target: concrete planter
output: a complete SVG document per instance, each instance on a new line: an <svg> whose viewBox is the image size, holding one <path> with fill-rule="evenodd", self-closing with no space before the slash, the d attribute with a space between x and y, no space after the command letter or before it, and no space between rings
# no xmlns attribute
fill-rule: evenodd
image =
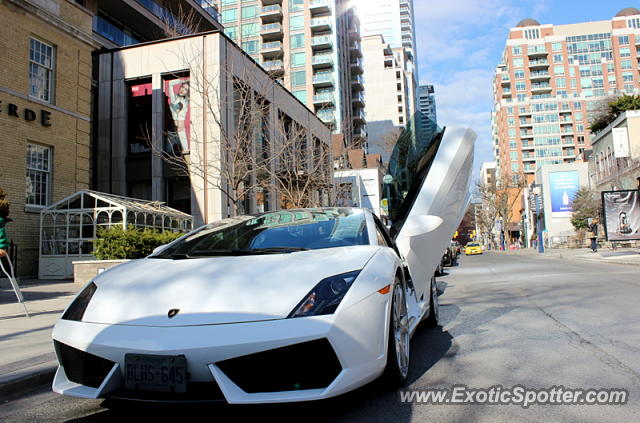
<svg viewBox="0 0 640 423"><path fill-rule="evenodd" d="M93 278L104 271L120 264L130 261L126 259L124 260L99 260L77 261L73 261L74 277L74 282L77 284L83 285L90 281Z"/></svg>

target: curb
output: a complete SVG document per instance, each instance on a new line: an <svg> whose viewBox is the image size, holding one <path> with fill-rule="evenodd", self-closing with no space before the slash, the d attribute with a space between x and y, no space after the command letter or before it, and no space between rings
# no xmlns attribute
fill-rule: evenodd
<svg viewBox="0 0 640 423"><path fill-rule="evenodd" d="M57 366L48 366L46 367L2 383L0 383L0 404L5 403L14 398L34 391L46 385L50 385L53 381Z"/></svg>

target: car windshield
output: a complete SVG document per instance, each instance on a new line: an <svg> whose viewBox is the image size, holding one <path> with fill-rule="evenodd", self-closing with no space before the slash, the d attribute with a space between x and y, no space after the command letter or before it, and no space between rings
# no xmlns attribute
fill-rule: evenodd
<svg viewBox="0 0 640 423"><path fill-rule="evenodd" d="M477 243L470 243L466 245L469 247L477 247L481 246Z"/></svg>
<svg viewBox="0 0 640 423"><path fill-rule="evenodd" d="M202 256L286 253L295 251L369 244L365 216L363 210L343 208L333 208L329 209L316 209L282 210L254 216L241 216L222 220L202 227L193 232L152 257L157 258L188 258Z"/></svg>

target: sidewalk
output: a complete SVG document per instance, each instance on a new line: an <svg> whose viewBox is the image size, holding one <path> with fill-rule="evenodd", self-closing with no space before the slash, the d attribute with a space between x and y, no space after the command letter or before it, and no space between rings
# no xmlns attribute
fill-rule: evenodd
<svg viewBox="0 0 640 423"><path fill-rule="evenodd" d="M38 386L51 383L57 365L51 338L51 331L59 316L81 287L69 281L22 280L20 286L31 318L27 318L12 289L3 284L0 289L0 405L8 398L33 389Z"/></svg>
<svg viewBox="0 0 640 423"><path fill-rule="evenodd" d="M545 258L557 258L616 264L633 265L640 266L640 250L636 248L618 248L615 250L608 248L602 248L594 253L589 248L566 249L545 249L545 253L541 254L535 249L524 249L500 252L496 252L509 255L533 255Z"/></svg>

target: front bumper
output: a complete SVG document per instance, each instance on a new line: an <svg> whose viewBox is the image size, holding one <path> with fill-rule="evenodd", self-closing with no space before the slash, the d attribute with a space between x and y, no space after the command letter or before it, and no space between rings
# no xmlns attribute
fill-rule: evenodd
<svg viewBox="0 0 640 423"><path fill-rule="evenodd" d="M124 379L124 358L126 353L170 355L186 355L190 384L207 388L197 396L197 400L225 400L230 403L269 403L316 400L342 394L365 384L381 374L385 367L388 326L388 296L375 293L362 301L333 315L231 324L175 327L154 327L101 324L60 320L54 329L53 338L57 342L112 362L113 366L102 381L90 386L72 381L63 366L59 366L52 388L56 393L85 398L114 397L140 399L123 393ZM318 340L326 340L339 362L337 376L325 386L319 388L268 392L247 392L241 388L242 383L235 374L226 374L220 362L257 353ZM160 401L181 399L179 395L149 395L143 398ZM308 364L310 369L319 364L310 360ZM328 361L331 354L325 354Z"/></svg>

